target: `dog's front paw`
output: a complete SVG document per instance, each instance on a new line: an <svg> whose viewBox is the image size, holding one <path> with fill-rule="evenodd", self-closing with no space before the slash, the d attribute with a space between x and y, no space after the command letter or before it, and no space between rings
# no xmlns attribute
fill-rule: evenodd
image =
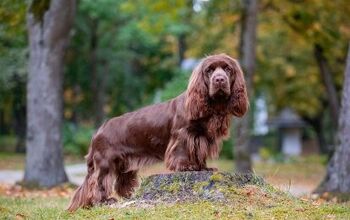
<svg viewBox="0 0 350 220"><path fill-rule="evenodd" d="M200 170L198 166L193 164L185 164L187 165L183 165L177 166L179 167L175 170L178 171L182 172L191 171L198 171Z"/></svg>
<svg viewBox="0 0 350 220"><path fill-rule="evenodd" d="M105 205L111 205L117 203L117 199L113 197L111 197L107 199L102 203Z"/></svg>

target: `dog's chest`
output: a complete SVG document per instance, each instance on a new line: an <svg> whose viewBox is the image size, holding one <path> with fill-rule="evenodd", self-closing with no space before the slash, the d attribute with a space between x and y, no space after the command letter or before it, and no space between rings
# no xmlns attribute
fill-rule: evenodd
<svg viewBox="0 0 350 220"><path fill-rule="evenodd" d="M193 121L192 121L188 127L188 131L194 135L197 136L206 136L213 139L222 137L227 135L228 133L228 129L230 125L230 117L225 115L214 115L214 116L204 119Z"/></svg>

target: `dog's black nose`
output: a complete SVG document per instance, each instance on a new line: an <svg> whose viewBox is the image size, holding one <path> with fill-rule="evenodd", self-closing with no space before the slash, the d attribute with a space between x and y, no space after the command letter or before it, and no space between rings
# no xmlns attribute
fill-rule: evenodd
<svg viewBox="0 0 350 220"><path fill-rule="evenodd" d="M213 80L214 80L214 83L218 84L221 85L219 84L224 84L226 82L226 78L225 77L221 75L216 75L218 76L215 76Z"/></svg>

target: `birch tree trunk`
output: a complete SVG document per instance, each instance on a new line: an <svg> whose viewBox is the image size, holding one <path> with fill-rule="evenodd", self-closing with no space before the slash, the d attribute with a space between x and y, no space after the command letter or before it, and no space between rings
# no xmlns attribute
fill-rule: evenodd
<svg viewBox="0 0 350 220"><path fill-rule="evenodd" d="M69 33L72 25L75 12L75 0L33 0L29 8L27 16L27 26L29 33L29 46L30 48L27 89L27 134L26 145L27 149L24 182L35 184L41 186L50 187L67 181L67 176L64 170L62 146L62 136L61 127L63 114L62 97L62 89L64 58L64 54L69 41Z"/></svg>
<svg viewBox="0 0 350 220"><path fill-rule="evenodd" d="M242 10L241 28L240 45L240 60L242 68L245 74L246 83L249 97L251 98L253 93L253 75L255 70L256 62L256 36L257 22L258 4L258 0L242 0L243 9ZM236 167L236 171L244 173L252 171L252 166L249 149L249 140L250 136L249 131L249 123L251 115L249 112L242 118L237 120L235 132L235 142L234 151Z"/></svg>
<svg viewBox="0 0 350 220"><path fill-rule="evenodd" d="M344 84L343 88L341 106L339 114L338 127L338 141L336 149L334 154L328 165L327 169L327 173L325 178L319 187L316 191L319 192L333 192L350 193L350 41L349 46L347 57L345 72Z"/></svg>

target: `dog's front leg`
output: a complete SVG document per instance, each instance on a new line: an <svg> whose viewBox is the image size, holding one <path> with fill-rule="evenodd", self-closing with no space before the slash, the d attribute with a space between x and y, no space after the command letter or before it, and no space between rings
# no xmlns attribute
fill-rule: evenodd
<svg viewBox="0 0 350 220"><path fill-rule="evenodd" d="M198 163L198 161L195 157L195 153L193 149L190 149L186 141L186 140L178 138L172 138L170 141L165 154L165 160L166 166L169 170L176 171L200 171L202 166Z"/></svg>

